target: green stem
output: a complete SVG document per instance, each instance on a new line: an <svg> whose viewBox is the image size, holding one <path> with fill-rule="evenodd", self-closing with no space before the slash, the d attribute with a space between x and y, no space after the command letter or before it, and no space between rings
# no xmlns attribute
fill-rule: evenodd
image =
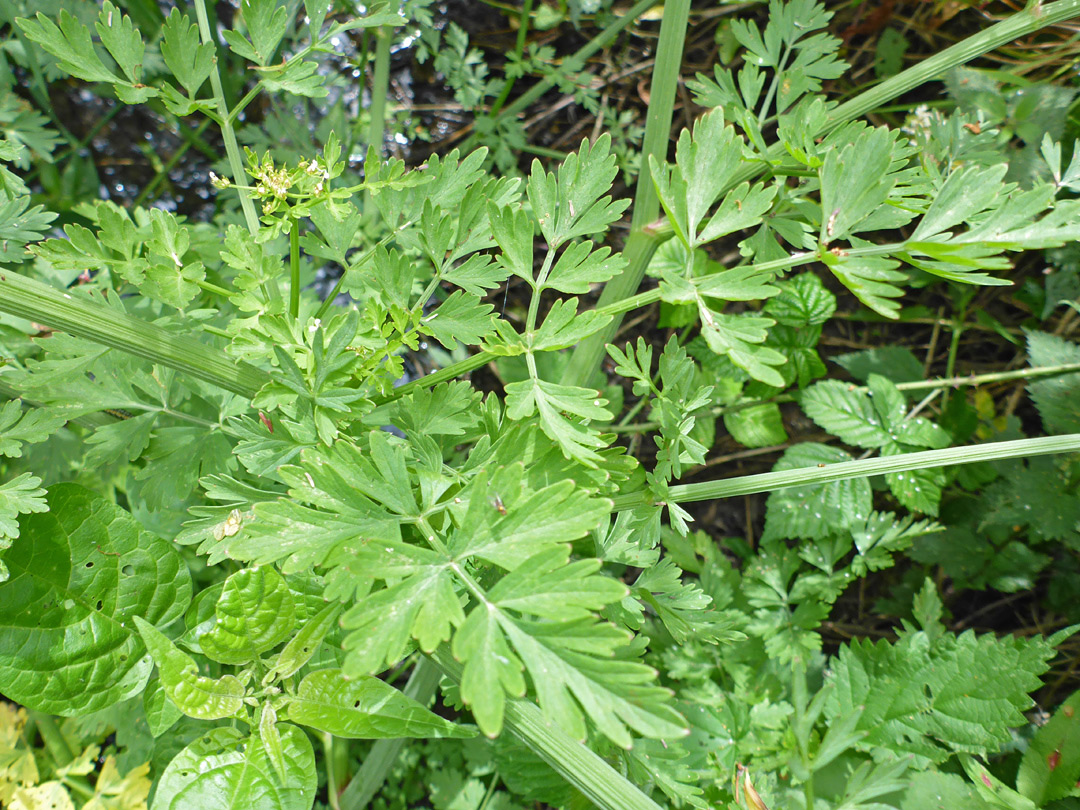
<svg viewBox="0 0 1080 810"><path fill-rule="evenodd" d="M241 205L247 226L252 235L256 235L260 228L258 215L251 197L245 187L246 177L239 147L224 94L218 67L217 46L210 29L204 0L193 0L201 39L204 44L212 44L215 53L214 67L210 74L211 85L217 110L218 119L234 184L238 185Z"/></svg>
<svg viewBox="0 0 1080 810"><path fill-rule="evenodd" d="M220 351L187 336L176 334L159 326L142 321L95 302L63 292L40 282L10 271L0 271L0 310L100 344L112 347L183 372L250 399L271 379L266 372L245 362L231 360Z"/></svg>
<svg viewBox="0 0 1080 810"><path fill-rule="evenodd" d="M382 154L385 129L386 103L389 87L390 52L393 39L393 29L381 26L375 33L376 44L375 62L372 80L368 144L374 147L379 155ZM364 191L363 215L370 222L377 216L377 209L373 202L371 190Z"/></svg>
<svg viewBox="0 0 1080 810"><path fill-rule="evenodd" d="M1000 372L907 382L896 384L897 389L903 391L915 391L976 386L998 382L1053 376L1080 372L1080 362L1053 366L1033 367L1005 372ZM796 401L796 396L791 394L783 394L766 399L754 399L729 406L720 406L710 409L709 413L714 417L746 409L764 403L783 403ZM606 428L606 431L636 433L659 429L661 423L649 421L632 424L621 424ZM867 386L858 386L849 390L861 392L869 390Z"/></svg>
<svg viewBox="0 0 1080 810"><path fill-rule="evenodd" d="M960 340L964 331L964 325L967 315L968 306L974 295L974 291L968 288L960 290L959 301L959 311L953 318L951 322L951 336L946 365L946 376L953 376L959 351ZM947 407L950 393L946 390L942 399L942 408Z"/></svg>
<svg viewBox="0 0 1080 810"><path fill-rule="evenodd" d="M336 771L337 755L335 748L335 739L333 735L328 733L322 733L322 738L324 758L327 778L327 790L328 802L332 810L342 810L338 795L340 788L340 774Z"/></svg>
<svg viewBox="0 0 1080 810"><path fill-rule="evenodd" d="M233 293L227 289L208 281L202 280L197 282L198 286L202 289L215 295L228 299Z"/></svg>
<svg viewBox="0 0 1080 810"><path fill-rule="evenodd" d="M68 765L79 753L72 749L68 741L63 735L58 726L54 717L41 712L33 711L29 713L34 719L45 746L56 765L61 766Z"/></svg>
<svg viewBox="0 0 1080 810"><path fill-rule="evenodd" d="M601 810L660 810L660 806L588 748L545 719L535 704L522 699L507 699L505 708L504 725L537 755ZM442 646L429 656L438 668L455 682L460 682L464 667Z"/></svg>
<svg viewBox="0 0 1080 810"><path fill-rule="evenodd" d="M818 468L801 468L670 487L668 502L681 503L719 499L771 491L790 487L818 485L834 481L986 461L1080 451L1080 433L1056 436L988 443L831 464ZM613 512L633 509L651 502L651 493L640 491L613 497Z"/></svg>
<svg viewBox="0 0 1080 810"><path fill-rule="evenodd" d="M300 291L300 258L299 249L300 245L299 222L296 218L292 218L290 232L290 298L289 309L290 315L295 322L299 317Z"/></svg>
<svg viewBox="0 0 1080 810"><path fill-rule="evenodd" d="M633 295L637 290L655 250L663 240L648 226L658 218L660 211L659 201L648 167L649 156L661 161L666 160L690 6L689 0L670 0L665 5L657 49L657 59L653 70L641 156L641 170L636 184L630 235L622 253L629 263L625 270L606 284L597 305L603 307ZM588 385L600 367L605 351L604 346L615 338L621 322L621 316L615 316L605 328L583 340L574 350L562 383L570 385Z"/></svg>
<svg viewBox="0 0 1080 810"><path fill-rule="evenodd" d="M522 58L526 42L533 0L525 0L519 15L519 25L515 48L515 54L518 61ZM489 115L494 118L500 113L517 79L513 77L505 80L502 90L490 109Z"/></svg>
<svg viewBox="0 0 1080 810"><path fill-rule="evenodd" d="M805 803L807 808L812 809L815 805L815 797L813 775L807 737L812 729L806 728L805 720L807 707L809 702L806 667L802 659L796 659L793 663L792 698L796 744L805 775L803 785Z"/></svg>
<svg viewBox="0 0 1080 810"><path fill-rule="evenodd" d="M405 744L405 738L377 740L365 758L361 767L340 797L341 810L363 810L377 794ZM435 694L441 675L439 670L428 658L420 658L403 690L405 695L427 706Z"/></svg>

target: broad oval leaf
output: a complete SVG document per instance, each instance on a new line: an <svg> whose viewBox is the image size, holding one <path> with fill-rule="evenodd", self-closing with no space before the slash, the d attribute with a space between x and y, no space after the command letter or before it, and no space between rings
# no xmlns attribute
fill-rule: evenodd
<svg viewBox="0 0 1080 810"><path fill-rule="evenodd" d="M344 738L356 739L457 737L462 738L475 736L475 732L439 717L382 680L370 676L348 679L337 669L327 669L310 673L301 682L296 696L290 699L287 711L289 720Z"/></svg>
<svg viewBox="0 0 1080 810"><path fill-rule="evenodd" d="M284 641L296 626L294 597L281 575L270 566L246 568L228 577L215 606L215 623L210 630L199 637L198 642L204 654L221 663L236 665L245 664Z"/></svg>
<svg viewBox="0 0 1080 810"><path fill-rule="evenodd" d="M307 735L295 726L280 724L277 729L280 738L286 776L284 783L279 780L259 737L246 737L233 728L217 728L187 746L167 766L158 784L151 810L190 810L196 808L219 810L307 810L312 807L317 784L313 750Z"/></svg>
<svg viewBox="0 0 1080 810"><path fill-rule="evenodd" d="M235 715L243 705L244 688L237 678L229 674L216 679L198 675L197 662L174 645L172 641L150 624L136 616L135 621L149 651L158 667L161 685L165 693L178 709L188 716L205 720L226 718Z"/></svg>
<svg viewBox="0 0 1080 810"><path fill-rule="evenodd" d="M0 586L0 693L32 709L63 715L78 715L102 709L141 692L154 666L131 619L139 615L151 625L167 625L183 614L191 599L192 581L182 558L172 545L143 530L128 512L75 483L50 487L47 513L24 515L20 522L21 537L4 556L12 577Z"/></svg>

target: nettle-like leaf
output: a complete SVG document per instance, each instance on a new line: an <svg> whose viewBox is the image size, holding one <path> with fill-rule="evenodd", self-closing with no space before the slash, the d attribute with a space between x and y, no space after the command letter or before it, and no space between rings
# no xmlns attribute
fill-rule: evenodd
<svg viewBox="0 0 1080 810"><path fill-rule="evenodd" d="M1023 712L1034 703L1027 694L1040 686L1039 676L1046 672L1055 649L1046 638L976 636L972 630L958 636L946 631L940 623L941 605L931 584L928 580L921 596L927 607L920 621L923 629L906 628L895 643L856 641L843 648L830 665L831 690L825 700L825 717L834 722L857 707L863 707L855 728L866 733L854 746L868 752L907 751L923 762L942 763L954 752L987 755L1012 739L1010 729L1026 724Z"/></svg>
<svg viewBox="0 0 1080 810"><path fill-rule="evenodd" d="M346 678L339 669L325 669L310 673L300 682L296 695L287 698L287 717L293 722L348 739L376 739L409 737L426 738L438 737L465 738L475 736L475 731L455 724L434 714L384 681L374 677Z"/></svg>
<svg viewBox="0 0 1080 810"><path fill-rule="evenodd" d="M1017 775L1016 784L1019 793L1034 802L1039 807L1045 807L1049 802L1078 794L1077 782L1080 777L1080 692L1076 692L1063 702L1048 722L1036 731L1021 761Z"/></svg>
<svg viewBox="0 0 1080 810"><path fill-rule="evenodd" d="M805 412L819 425L850 444L868 449L878 449L884 455L895 455L920 449L940 449L952 443L947 431L923 417L907 417L905 400L895 384L880 375L870 374L867 392L855 390L853 386L834 380L822 381L803 391L799 400ZM939 468L887 474L886 479L893 493L901 503L909 508L935 515L945 481L943 472Z"/></svg>
<svg viewBox="0 0 1080 810"><path fill-rule="evenodd" d="M870 515L872 507L872 495L869 482L864 478L854 478L815 486L790 487L774 491L768 496L766 519L763 541L793 538L822 539L832 534L855 528ZM852 460L852 456L843 450L819 444L802 443L788 449L774 467L774 471L824 465Z"/></svg>
<svg viewBox="0 0 1080 810"><path fill-rule="evenodd" d="M243 569L226 579L215 608L215 621L213 627L201 635L198 640L203 653L213 660L227 664L238 665L253 661L261 654L275 647L286 639L295 627L296 611L292 594L281 575L270 566Z"/></svg>
<svg viewBox="0 0 1080 810"><path fill-rule="evenodd" d="M1027 388L1042 419L1044 427L1048 432L1063 433L1080 431L1080 373L1057 376L1029 382ZM1040 332L1027 332L1027 350L1030 366L1035 367L1080 362L1080 346L1056 336Z"/></svg>
<svg viewBox="0 0 1080 810"><path fill-rule="evenodd" d="M219 719L235 716L243 706L244 687L233 675L224 675L217 679L199 675L196 661L182 651L165 635L140 617L136 617L136 625L149 652L157 666L162 687L166 695L178 709L188 716L206 720Z"/></svg>
<svg viewBox="0 0 1080 810"><path fill-rule="evenodd" d="M271 810L311 810L318 784L313 750L309 738L303 731L289 724L278 724L276 730L279 737L283 775L277 774L262 740L257 736L245 736L234 728L216 728L185 748L171 761L158 782L151 810L187 810L195 805L226 810L248 810L255 807Z"/></svg>
<svg viewBox="0 0 1080 810"><path fill-rule="evenodd" d="M127 512L75 484L60 484L51 488L47 499L50 512L22 517L20 540L4 556L13 577L0 586L0 623L6 628L0 638L0 691L23 704L50 713L73 715L101 709L142 691L153 664L132 621L135 617L149 626L168 624L183 614L192 596L191 576L176 549L141 529Z"/></svg>

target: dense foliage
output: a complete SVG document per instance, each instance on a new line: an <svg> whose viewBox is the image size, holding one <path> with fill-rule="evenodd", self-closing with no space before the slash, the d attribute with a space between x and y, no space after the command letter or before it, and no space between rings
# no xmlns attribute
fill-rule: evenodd
<svg viewBox="0 0 1080 810"><path fill-rule="evenodd" d="M200 119L193 142L212 124L225 151L204 191L217 195L209 215L99 198L72 134L9 88L4 100L0 216L0 694L0 801L13 808L399 808L580 807L898 808L1075 808L1080 794L1080 693L1059 696L1035 724L1036 696L1075 629L1080 507L1080 348L1067 338L1078 291L1080 152L1062 138L1074 91L1034 84L1035 107L1001 92L1002 77L959 66L982 51L1080 11L1074 0L1032 8L897 76L841 106L822 89L847 71L825 7L810 0L771 1L767 14L733 17L722 30L737 56L686 83L702 113L667 146L689 2L665 4L645 131L619 126L520 173L515 81L561 90L605 122L614 114L583 75L584 59L652 4L619 17L603 2L522 6L517 49L495 75L460 27L437 28L428 3L244 0L231 20L209 18L204 0L161 14L155 4L77 1L9 16L4 54L25 95L40 105L64 75L167 120ZM473 142L415 165L383 154L387 58L403 31L475 120ZM836 357L842 378L818 352L843 302L869 323L918 319L904 297L931 288L957 305L946 380L931 379L910 349L887 345ZM988 314L979 323L1024 344L1028 366L953 378L965 318L977 290L1017 282L1033 313L1020 339ZM1039 633L998 634L954 627L941 595L947 588L1029 592L1041 581L1059 620ZM901 617L889 633L826 641L837 601L902 562L877 610ZM349 83L327 67L351 36L375 48L369 117L349 122L342 94ZM768 492L762 533L730 538L701 519L694 501ZM946 71L954 105L891 127L863 115ZM679 483L709 467L720 430L745 450L776 449L772 474ZM550 47L527 42L528 24L573 26L596 14L598 39L554 68ZM976 385L1025 379L1033 408L1025 424ZM1027 280L1013 261L1046 250L1059 272ZM659 312L627 338L615 335L623 314ZM815 436L791 440L791 402ZM241 124L259 98L273 111L258 124ZM612 184L638 177L633 203ZM285 134L313 110L312 127Z"/></svg>

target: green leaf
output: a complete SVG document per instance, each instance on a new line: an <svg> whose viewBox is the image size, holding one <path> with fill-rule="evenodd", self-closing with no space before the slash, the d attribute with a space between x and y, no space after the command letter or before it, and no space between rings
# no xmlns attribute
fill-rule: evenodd
<svg viewBox="0 0 1080 810"><path fill-rule="evenodd" d="M301 681L296 696L288 699L287 717L293 722L348 739L423 738L466 738L475 736L475 732L437 716L387 683L375 677L346 678L339 669L327 669L310 673Z"/></svg>
<svg viewBox="0 0 1080 810"><path fill-rule="evenodd" d="M566 386L534 378L505 385L508 417L515 420L524 419L538 412L543 430L560 447L567 458L594 468L601 457L595 450L607 446L598 431L563 415L568 414L587 420L609 421L614 417L605 407L607 400L599 398L596 391L573 386Z"/></svg>
<svg viewBox="0 0 1080 810"><path fill-rule="evenodd" d="M21 523L22 537L4 556L13 578L0 588L0 689L8 698L39 710L69 716L103 708L141 692L153 666L131 621L135 617L152 628L153 624L167 625L183 614L191 598L191 578L181 557L171 545L143 531L127 512L75 484L58 484L48 494L49 513L26 516Z"/></svg>
<svg viewBox="0 0 1080 810"><path fill-rule="evenodd" d="M187 91L189 97L194 97L214 68L214 46L210 43L201 43L196 25L190 23L189 18L174 7L166 19L162 29L163 37L160 46L162 56L167 66L173 75Z"/></svg>
<svg viewBox="0 0 1080 810"><path fill-rule="evenodd" d="M724 414L724 425L735 440L747 448L754 448L780 444L788 440L779 408L775 403L763 403Z"/></svg>
<svg viewBox="0 0 1080 810"><path fill-rule="evenodd" d="M184 715L169 698L164 689L159 679L154 679L148 685L143 694L143 708L151 733L155 738L159 737L169 730Z"/></svg>
<svg viewBox="0 0 1080 810"><path fill-rule="evenodd" d="M836 310L836 296L826 288L815 273L804 272L791 279L775 283L780 292L766 302L764 312L782 325L796 327L820 325L828 321Z"/></svg>
<svg viewBox="0 0 1080 810"><path fill-rule="evenodd" d="M1020 763L1016 781L1018 792L1042 808L1053 801L1078 794L1077 781L1080 777L1080 692L1075 692L1059 706L1052 718L1036 732Z"/></svg>
<svg viewBox="0 0 1080 810"><path fill-rule="evenodd" d="M296 617L293 596L281 575L270 566L243 569L227 577L215 607L215 622L211 629L199 636L199 645L206 656L221 663L237 665L248 663L285 640L295 627Z"/></svg>
<svg viewBox="0 0 1080 810"><path fill-rule="evenodd" d="M864 392L852 390L852 386L836 380L823 380L800 393L799 402L805 413L819 425L848 444L866 448L882 448L895 440L889 432L894 420L884 420L875 408L876 403Z"/></svg>
<svg viewBox="0 0 1080 810"><path fill-rule="evenodd" d="M140 33L135 27L130 17L121 13L120 9L108 0L105 0L95 26L103 44L131 83L139 84L145 49Z"/></svg>
<svg viewBox="0 0 1080 810"><path fill-rule="evenodd" d="M594 250L592 241L584 241L568 246L559 256L547 277L541 289L552 289L571 294L585 294L591 289L591 285L608 281L616 275L622 272L626 265L626 261L621 254L610 255L612 251L606 246Z"/></svg>
<svg viewBox="0 0 1080 810"><path fill-rule="evenodd" d="M205 720L219 719L236 716L243 707L244 687L233 675L224 675L217 679L199 675L197 664L192 658L175 646L169 638L140 617L136 616L135 623L150 654L157 665L161 684L165 693L177 708L188 716Z"/></svg>
<svg viewBox="0 0 1080 810"><path fill-rule="evenodd" d="M60 68L74 77L90 82L117 82L122 81L104 65L94 48L89 29L64 9L60 10L59 27L39 11L34 20L18 19L17 23L29 39L39 45L57 59Z"/></svg>
<svg viewBox="0 0 1080 810"><path fill-rule="evenodd" d="M851 234L863 230L859 226L884 205L897 181L897 175L888 171L894 162L893 153L899 133L886 127L865 128L854 141L841 150L830 150L820 170L822 222L819 240L823 246L835 240L847 239Z"/></svg>
<svg viewBox="0 0 1080 810"><path fill-rule="evenodd" d="M667 703L667 691L652 684L648 668L638 661L615 655L626 644L627 636L616 626L596 622L590 611L623 598L626 586L595 574L600 562L588 559L566 565L569 549L557 546L539 554L502 579L488 595L488 603L473 610L453 641L454 656L465 664L460 693L485 733L494 737L501 730L506 696L520 696L524 691L521 667L530 673L545 717L579 739L584 738L584 715L588 716L602 733L618 745L630 747L628 727L648 737L676 737L686 734L682 719Z"/></svg>
<svg viewBox="0 0 1080 810"><path fill-rule="evenodd" d="M240 731L230 728L214 729L185 748L168 764L157 785L151 810L190 810L194 806L222 810L311 810L318 783L313 750L307 735L295 726L280 724L277 728L280 735L286 778L279 782L261 740L254 736L245 737Z"/></svg>
<svg viewBox="0 0 1080 810"><path fill-rule="evenodd" d="M839 531L853 528L866 521L872 510L872 495L869 481L864 478L854 478L822 485L786 488L772 492L768 497L765 530L762 540L797 538L822 539ZM774 467L774 471L811 467L852 460L852 456L840 449L819 444L801 443L788 449Z"/></svg>
<svg viewBox="0 0 1080 810"><path fill-rule="evenodd" d="M1028 390L1048 432L1059 433L1080 432L1080 373L1074 373L1028 382ZM1030 330L1027 334L1027 350L1030 366L1035 367L1080 362L1080 346L1056 336Z"/></svg>
<svg viewBox="0 0 1080 810"><path fill-rule="evenodd" d="M871 374L881 375L896 383L910 382L924 379L924 364L906 347L885 345L870 349L835 356L830 359L846 369L852 376L861 381L866 381Z"/></svg>
<svg viewBox="0 0 1080 810"><path fill-rule="evenodd" d="M262 680L265 686L277 679L284 679L293 675L315 655L326 635L334 625L342 606L336 602L326 605L317 613L306 621L297 633L285 646L274 661L273 665Z"/></svg>
<svg viewBox="0 0 1080 810"><path fill-rule="evenodd" d="M467 345L479 345L482 339L494 331L493 305L485 303L477 296L458 290L450 295L433 313L424 317L418 328L423 332L433 337L449 350L455 349L458 341Z"/></svg>
<svg viewBox="0 0 1080 810"><path fill-rule="evenodd" d="M17 400L12 400L0 406L0 455L18 459L22 454L21 443L37 443L45 440L63 426L66 420L62 417L44 408L31 408L24 411L22 403Z"/></svg>
<svg viewBox="0 0 1080 810"><path fill-rule="evenodd" d="M465 619L450 573L451 561L439 553L404 544L380 544L378 549L365 549L357 553L357 563L369 571L368 577L392 577L398 581L359 600L343 617L342 625L350 631L343 644L347 652L345 669L350 676L376 673L399 662L404 657L411 639L416 638L422 650L429 652L451 636L451 627L460 625Z"/></svg>
<svg viewBox="0 0 1080 810"><path fill-rule="evenodd" d="M613 201L606 195L617 173L616 156L610 153L611 137L605 133L591 145L587 139L582 141L577 152L571 154L559 165L557 181L555 175L544 171L538 160L534 160L527 186L527 193L541 230L552 251L571 238L604 232L612 222L617 221L630 202L629 200Z"/></svg>
<svg viewBox="0 0 1080 810"><path fill-rule="evenodd" d="M574 346L585 337L596 332L610 322L612 316L599 314L594 311L587 311L578 316L577 310L578 298L555 301L542 324L535 334L531 348L535 351L549 351Z"/></svg>
<svg viewBox="0 0 1080 810"><path fill-rule="evenodd" d="M895 269L900 266L898 261L886 258L869 256L852 256L844 253L836 254L830 251L823 251L820 255L822 261L841 283L851 291L863 304L886 318L897 319L900 306L894 299L903 295L903 291L897 284L907 280L907 275Z"/></svg>
<svg viewBox="0 0 1080 810"><path fill-rule="evenodd" d="M776 323L770 319L748 314L732 315L714 312L701 303L698 307L702 325L702 334L709 348L716 354L725 355L737 366L745 370L755 379L778 388L786 386L776 367L786 363L787 358L776 350L760 345L767 338L767 329Z"/></svg>
<svg viewBox="0 0 1080 810"><path fill-rule="evenodd" d="M0 550L7 548L12 538L18 538L20 534L19 515L44 512L48 511L49 507L45 497L47 492L40 487L42 480L27 471L0 485Z"/></svg>
<svg viewBox="0 0 1080 810"><path fill-rule="evenodd" d="M826 700L825 717L832 721L858 707L864 707L856 728L867 733L855 746L862 751L890 750L915 754L917 763L942 763L955 751L984 755L995 752L1012 738L1010 729L1027 723L1022 713L1033 704L1027 694L1040 686L1039 676L1046 671L1055 650L1044 638L977 636L971 631L957 636L934 624L929 629L903 631L896 643L857 641L841 648L839 656L831 661L829 682L834 686Z"/></svg>
<svg viewBox="0 0 1080 810"><path fill-rule="evenodd" d="M273 58L278 45L284 36L289 24L287 9L275 0L242 0L240 8L241 16L246 27L248 39L237 30L226 30L223 34L231 49L239 55L262 66L268 65Z"/></svg>

